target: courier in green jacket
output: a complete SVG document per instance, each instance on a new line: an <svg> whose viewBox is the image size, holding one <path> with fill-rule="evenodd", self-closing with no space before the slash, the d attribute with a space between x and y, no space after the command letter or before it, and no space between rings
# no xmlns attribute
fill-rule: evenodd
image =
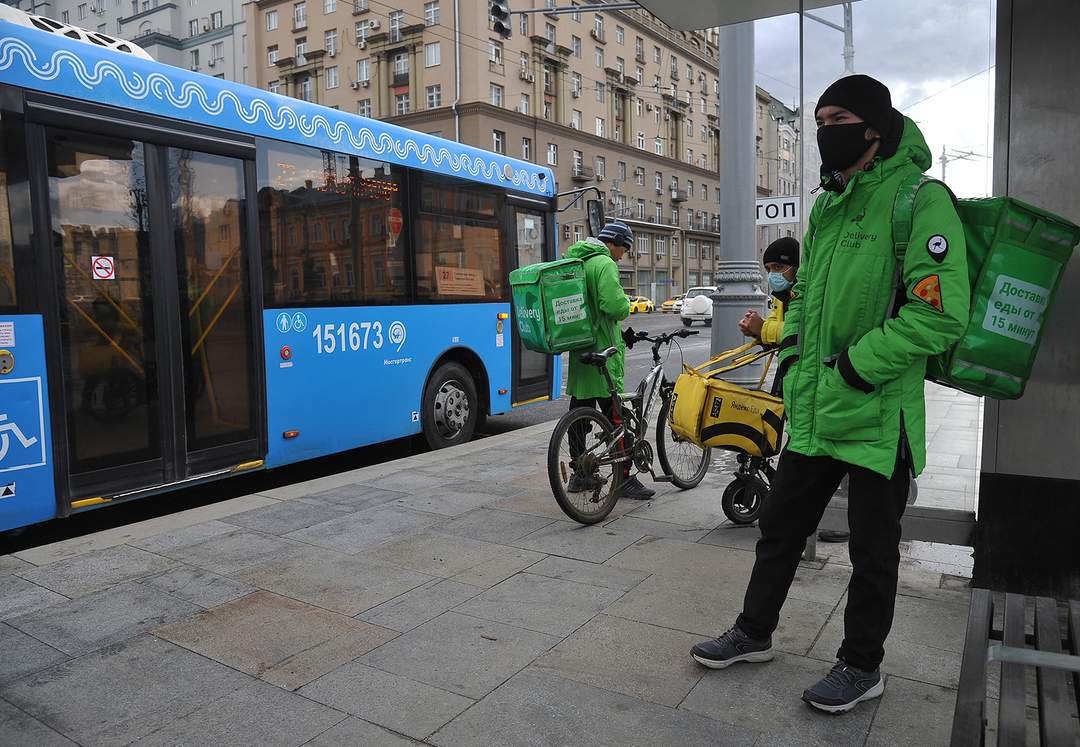
<svg viewBox="0 0 1080 747"><path fill-rule="evenodd" d="M630 312L630 300L620 284L617 262L634 244L633 232L626 224L616 221L604 227L596 238L588 238L571 246L566 256L583 260L590 315L597 327L595 347L570 351L566 392L571 396L570 409L581 406L596 407L611 418L613 403L606 380L596 367L582 364L579 359L581 354L616 347L618 352L607 361L607 368L617 389L623 391L626 343L619 332L618 322L628 317ZM656 494L634 477L626 481L620 490L620 496L637 499L646 499ZM580 492L590 487L576 474L571 477L568 488L570 492ZM571 438L572 451L576 441Z"/></svg>
<svg viewBox="0 0 1080 747"><path fill-rule="evenodd" d="M932 163L931 153L916 124L892 108L889 89L869 76L852 75L835 82L820 97L816 111L823 191L811 211L792 300L786 312L780 358L790 364L783 384L789 439L763 507L754 567L737 624L717 639L694 646L691 653L701 664L718 669L740 661L766 661L772 658L771 638L807 538L815 529L843 476L849 476L848 514L852 571L845 614L845 636L830 674L804 691L802 700L819 709L840 713L884 692L879 668L893 616L899 563L900 524L911 480L925 465L925 406L923 385L927 357L946 349L963 334L968 312L969 294L964 233L950 194L942 186L930 184L918 192L904 263L898 267L892 240L893 203L902 178L925 171Z"/></svg>

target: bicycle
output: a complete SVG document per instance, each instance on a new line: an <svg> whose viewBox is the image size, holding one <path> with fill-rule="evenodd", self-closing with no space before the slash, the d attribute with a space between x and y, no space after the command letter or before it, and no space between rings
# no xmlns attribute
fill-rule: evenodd
<svg viewBox="0 0 1080 747"><path fill-rule="evenodd" d="M697 335L698 331L682 329L654 337L643 331L636 333L634 339L652 343L653 368L642 380L634 393L618 393L605 363L618 349L611 347L603 351L583 353L578 360L588 365L595 365L606 378L617 422L592 407L578 407L565 414L556 425L549 444L547 459L550 485L560 508L571 518L583 524L594 524L603 520L613 508L631 467L650 474L655 482L669 481L680 489L691 489L701 482L711 462L711 448L698 446L676 435L668 425L674 383L665 378L659 350L676 339ZM662 473L659 477L653 470L653 449L646 437L652 411L658 399L662 400L656 426L656 452Z"/></svg>

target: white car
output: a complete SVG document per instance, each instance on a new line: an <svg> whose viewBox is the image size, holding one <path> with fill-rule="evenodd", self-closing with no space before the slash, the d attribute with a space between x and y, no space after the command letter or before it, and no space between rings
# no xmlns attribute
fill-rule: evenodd
<svg viewBox="0 0 1080 747"><path fill-rule="evenodd" d="M711 295L717 291L717 286L700 286L690 288L686 293L683 301L680 316L683 324L688 327L695 321L701 321L706 327L711 326L712 320L712 302Z"/></svg>

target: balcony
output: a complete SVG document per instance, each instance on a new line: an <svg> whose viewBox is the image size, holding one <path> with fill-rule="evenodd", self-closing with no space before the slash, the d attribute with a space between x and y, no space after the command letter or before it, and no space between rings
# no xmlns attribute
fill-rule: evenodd
<svg viewBox="0 0 1080 747"><path fill-rule="evenodd" d="M684 202L688 200L689 196L687 190L672 187L670 191L671 202Z"/></svg>
<svg viewBox="0 0 1080 747"><path fill-rule="evenodd" d="M392 85L397 86L408 85L409 81L409 72L395 72L392 79Z"/></svg>
<svg viewBox="0 0 1080 747"><path fill-rule="evenodd" d="M595 28L590 31L591 38L598 42L602 44L606 44L605 35L603 31Z"/></svg>
<svg viewBox="0 0 1080 747"><path fill-rule="evenodd" d="M594 178L594 171L593 167L584 165L574 165L572 173L572 179L576 181L586 181Z"/></svg>

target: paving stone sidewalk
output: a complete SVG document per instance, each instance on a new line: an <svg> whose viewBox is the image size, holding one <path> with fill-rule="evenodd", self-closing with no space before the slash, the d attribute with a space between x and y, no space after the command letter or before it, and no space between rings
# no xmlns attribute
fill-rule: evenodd
<svg viewBox="0 0 1080 747"><path fill-rule="evenodd" d="M714 671L699 667L687 654L694 643L722 632L739 612L758 530L726 523L719 503L733 463L722 454L700 487L684 492L660 483L651 502L621 501L603 525L584 527L566 519L551 497L543 462L551 423L457 447L287 487L0 558L0 740L4 746L231 745L338 747L342 745L735 745L939 745L948 741L970 595L968 550L905 542L896 620L883 666L885 694L843 716L828 716L799 701L801 691L828 671L841 637L849 565L844 545L818 545L818 561L801 566L774 639L775 661Z"/></svg>

